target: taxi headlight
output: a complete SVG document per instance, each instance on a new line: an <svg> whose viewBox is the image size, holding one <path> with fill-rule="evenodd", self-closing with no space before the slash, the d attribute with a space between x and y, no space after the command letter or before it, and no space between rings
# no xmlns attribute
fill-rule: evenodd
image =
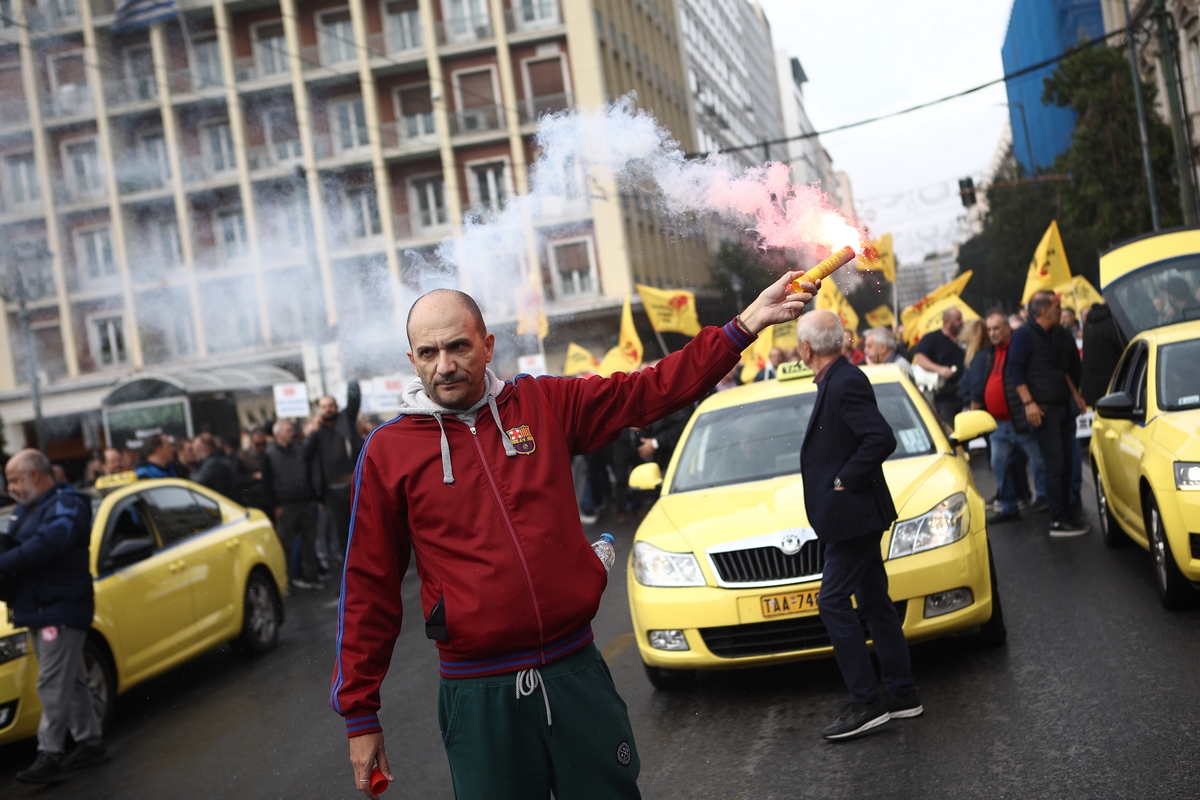
<svg viewBox="0 0 1200 800"><path fill-rule="evenodd" d="M1181 491L1200 491L1200 463L1192 462L1174 462L1175 481L1177 489Z"/></svg>
<svg viewBox="0 0 1200 800"><path fill-rule="evenodd" d="M650 586L676 587L681 586L703 586L706 582L695 556L691 553L675 553L664 551L640 540L633 545L633 566L636 580L643 585Z"/></svg>
<svg viewBox="0 0 1200 800"><path fill-rule="evenodd" d="M895 524L888 558L896 558L932 549L952 543L964 537L971 526L966 494L956 493L940 503L927 513L911 519L900 521Z"/></svg>
<svg viewBox="0 0 1200 800"><path fill-rule="evenodd" d="M27 654L28 650L28 641L26 632L20 632L0 639L0 664L10 661Z"/></svg>

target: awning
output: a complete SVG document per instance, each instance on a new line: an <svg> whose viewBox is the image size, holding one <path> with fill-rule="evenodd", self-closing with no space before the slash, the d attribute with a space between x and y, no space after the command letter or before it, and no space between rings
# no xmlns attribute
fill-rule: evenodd
<svg viewBox="0 0 1200 800"><path fill-rule="evenodd" d="M243 367L206 370L185 370L157 373L140 373L117 384L101 401L101 405L107 407L179 396L217 392L256 391L267 389L276 383L295 382L301 379L284 369L269 365L256 365Z"/></svg>

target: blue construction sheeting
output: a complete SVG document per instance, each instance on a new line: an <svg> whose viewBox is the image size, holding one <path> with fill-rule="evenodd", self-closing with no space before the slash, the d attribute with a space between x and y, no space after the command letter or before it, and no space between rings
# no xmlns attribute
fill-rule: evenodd
<svg viewBox="0 0 1200 800"><path fill-rule="evenodd" d="M1083 40L1089 40L1105 35L1100 0L1014 0L1010 20L1002 50L1002 61L1006 75L1054 57ZM1057 155L1069 148L1076 115L1070 109L1044 105L1042 101L1044 79L1053 73L1056 67L1052 65L1006 82L1015 156L1029 174L1052 166Z"/></svg>

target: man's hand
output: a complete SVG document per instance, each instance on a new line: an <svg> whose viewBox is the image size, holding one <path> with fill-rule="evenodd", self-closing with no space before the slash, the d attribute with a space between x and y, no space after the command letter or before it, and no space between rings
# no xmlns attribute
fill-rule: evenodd
<svg viewBox="0 0 1200 800"><path fill-rule="evenodd" d="M370 779L373 768L377 765L389 782L395 780L388 764L384 749L384 738L382 733L372 733L350 738L350 759L355 773L356 789L372 800L378 800L378 796L370 789Z"/></svg>
<svg viewBox="0 0 1200 800"><path fill-rule="evenodd" d="M276 522L281 518L283 509L282 506L279 506L274 509L274 515Z"/></svg>
<svg viewBox="0 0 1200 800"><path fill-rule="evenodd" d="M643 439L637 450L639 456L647 461L653 459L655 453L657 449L655 442L651 439Z"/></svg>
<svg viewBox="0 0 1200 800"><path fill-rule="evenodd" d="M1025 405L1025 413L1027 421L1034 427L1040 427L1043 420L1043 412L1035 401L1031 401Z"/></svg>
<svg viewBox="0 0 1200 800"><path fill-rule="evenodd" d="M943 379L950 380L956 371L952 366L939 366L936 371Z"/></svg>
<svg viewBox="0 0 1200 800"><path fill-rule="evenodd" d="M768 326L797 319L803 310L820 288L821 280L815 283L805 282L801 284L804 289L802 293L792 293L788 287L791 282L803 274L803 271L793 271L786 274L773 284L767 287L740 315L741 321L753 335L757 335Z"/></svg>

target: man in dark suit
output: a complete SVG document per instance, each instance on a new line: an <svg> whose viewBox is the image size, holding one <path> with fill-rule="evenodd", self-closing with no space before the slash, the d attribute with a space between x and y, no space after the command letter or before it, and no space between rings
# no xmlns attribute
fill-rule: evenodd
<svg viewBox="0 0 1200 800"><path fill-rule="evenodd" d="M821 617L831 639L837 662L852 697L836 721L821 731L827 740L854 737L895 717L915 717L924 712L911 673L909 650L897 612L888 594L888 581L881 555L881 538L898 516L881 466L897 447L890 426L879 411L871 385L865 375L842 356L843 330L839 317L828 311L815 311L803 316L798 326L800 358L814 371L818 392L800 454L807 516L826 551L818 603ZM886 691L880 693L859 617L867 622L880 663ZM852 594L857 600L857 613L851 602Z"/></svg>

